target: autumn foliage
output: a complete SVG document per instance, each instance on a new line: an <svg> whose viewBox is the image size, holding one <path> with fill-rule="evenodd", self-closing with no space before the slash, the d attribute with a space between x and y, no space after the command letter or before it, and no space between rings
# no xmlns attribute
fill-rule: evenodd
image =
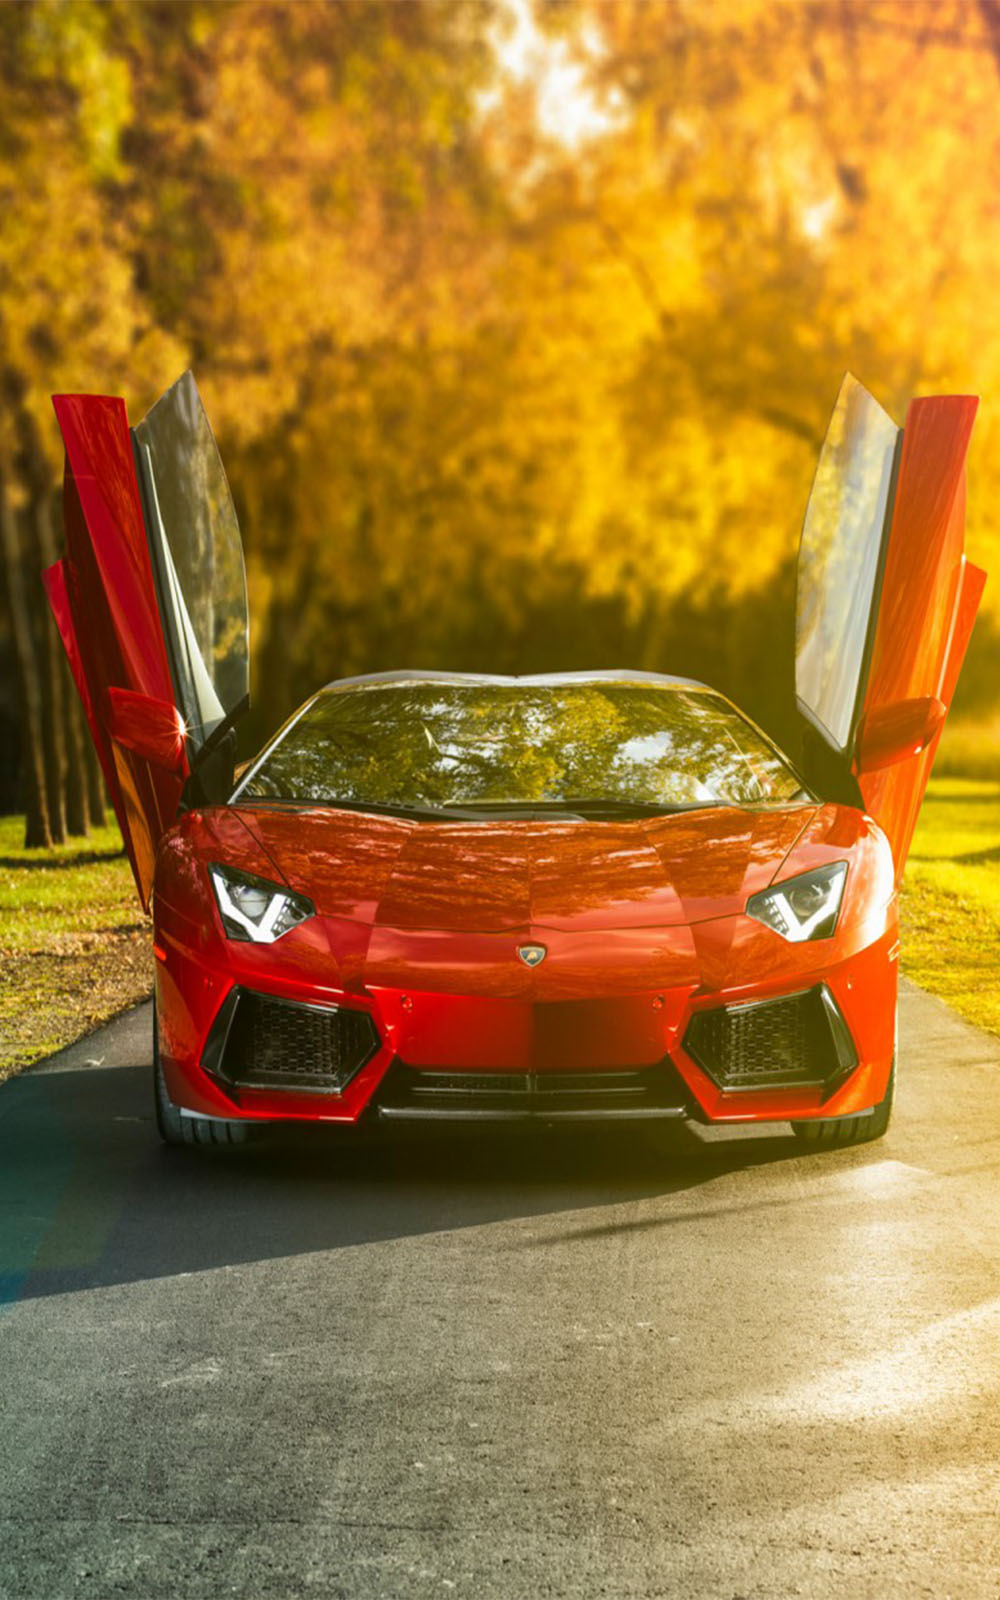
<svg viewBox="0 0 1000 1600"><path fill-rule="evenodd" d="M79 725L40 601L39 569L55 555L61 452L48 397L55 390L123 393L136 419L186 365L194 368L228 466L243 525L251 599L254 710L243 737L248 751L319 682L359 670L418 665L500 671L627 665L706 676L786 734L790 696L792 560L819 443L844 370L851 368L900 421L913 393L972 390L985 396L970 463L970 556L988 567L1000 537L1000 336L995 293L1000 247L1000 10L994 0L569 0L564 4L466 3L82 3L31 0L0 6L0 507L5 590L0 659L18 672L16 760L35 837L86 823L99 794L86 784ZM996 586L971 659L967 694L991 696Z"/></svg>

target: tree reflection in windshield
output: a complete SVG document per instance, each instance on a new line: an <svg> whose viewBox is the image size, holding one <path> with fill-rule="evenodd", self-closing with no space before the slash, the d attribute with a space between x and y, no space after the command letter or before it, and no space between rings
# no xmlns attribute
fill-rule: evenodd
<svg viewBox="0 0 1000 1600"><path fill-rule="evenodd" d="M324 690L275 746L241 791L243 796L304 802L426 808L538 805L553 808L605 804L669 809L718 805L786 804L797 796L801 783L773 748L725 700L709 691L631 681L551 684L409 681Z"/></svg>

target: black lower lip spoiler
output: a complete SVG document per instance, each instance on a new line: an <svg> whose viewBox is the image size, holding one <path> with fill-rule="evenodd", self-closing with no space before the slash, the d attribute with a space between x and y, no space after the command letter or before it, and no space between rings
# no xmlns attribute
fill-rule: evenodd
<svg viewBox="0 0 1000 1600"><path fill-rule="evenodd" d="M561 1109L530 1109L499 1107L451 1107L404 1105L379 1105L378 1110L379 1119L396 1121L460 1122L469 1123L603 1123L611 1121L685 1121L690 1115L685 1107L659 1106L642 1107Z"/></svg>

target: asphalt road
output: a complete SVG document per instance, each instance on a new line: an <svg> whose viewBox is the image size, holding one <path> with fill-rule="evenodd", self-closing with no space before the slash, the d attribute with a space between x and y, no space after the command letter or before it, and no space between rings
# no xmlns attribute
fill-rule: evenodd
<svg viewBox="0 0 1000 1600"><path fill-rule="evenodd" d="M645 1133L397 1133L354 1143L340 1135L221 1150L164 1151L156 1141L148 1097L148 1006L0 1089L0 1596L6 1597L339 1596L697 1597L992 1596L1000 1595L1000 1096L1000 1046L912 988L903 998L898 1115L885 1142L849 1153L804 1156L786 1130L702 1140L674 1131L669 1147Z"/></svg>

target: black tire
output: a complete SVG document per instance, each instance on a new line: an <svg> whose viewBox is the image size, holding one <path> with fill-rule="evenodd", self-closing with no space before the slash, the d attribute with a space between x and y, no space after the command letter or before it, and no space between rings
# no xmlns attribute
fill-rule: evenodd
<svg viewBox="0 0 1000 1600"><path fill-rule="evenodd" d="M153 1078L154 1100L157 1129L164 1143L172 1147L202 1145L232 1145L246 1142L251 1132L249 1123L226 1119L185 1116L169 1097L159 1053L156 1009L154 1000L153 1025Z"/></svg>
<svg viewBox="0 0 1000 1600"><path fill-rule="evenodd" d="M791 1124L793 1132L801 1142L815 1149L842 1148L874 1141L882 1137L887 1131L892 1113L896 1075L896 1061L894 1057L886 1093L882 1100L869 1112L851 1116L795 1122Z"/></svg>

